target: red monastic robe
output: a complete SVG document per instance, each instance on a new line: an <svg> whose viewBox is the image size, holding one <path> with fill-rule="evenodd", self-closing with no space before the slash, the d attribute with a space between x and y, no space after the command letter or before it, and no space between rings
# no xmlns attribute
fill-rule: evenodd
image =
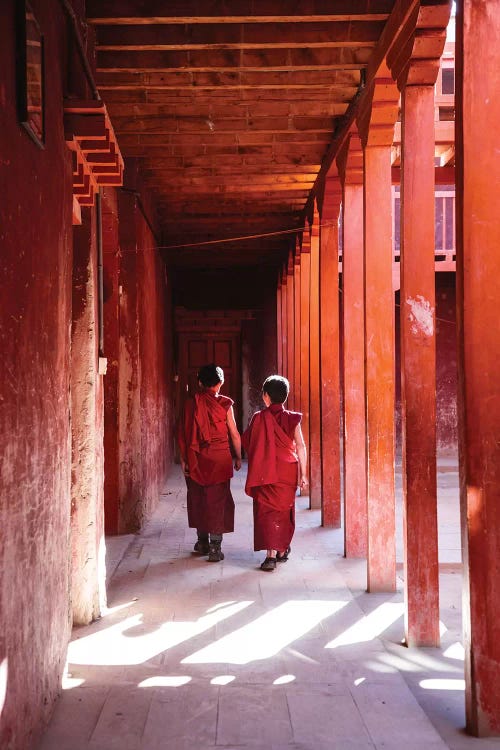
<svg viewBox="0 0 500 750"><path fill-rule="evenodd" d="M290 544L295 528L295 497L298 480L298 459L293 438L296 427L300 423L302 415L296 412L285 411L281 404L271 404L271 406L254 415L249 426L242 437L242 443L248 455L248 472L245 490L254 500L254 550L269 549L286 550Z"/></svg>
<svg viewBox="0 0 500 750"><path fill-rule="evenodd" d="M226 396L217 396L209 389L196 394L194 398L186 401L183 417L179 426L178 435L180 451L189 468L189 477L186 476L188 521L190 527L206 533L225 533L234 531L234 503L230 489L230 479L233 475L233 464L230 450L227 423L227 412L234 402Z"/></svg>

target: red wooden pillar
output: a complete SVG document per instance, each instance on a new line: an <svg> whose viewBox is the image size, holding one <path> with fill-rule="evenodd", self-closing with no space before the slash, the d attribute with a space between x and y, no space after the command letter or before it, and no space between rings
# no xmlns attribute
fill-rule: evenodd
<svg viewBox="0 0 500 750"><path fill-rule="evenodd" d="M277 372L281 374L282 368L282 331L281 308L281 294L282 290L281 279L281 275L280 275L277 282L276 303L277 327L276 356L277 354Z"/></svg>
<svg viewBox="0 0 500 750"><path fill-rule="evenodd" d="M436 467L436 351L435 328L434 194L434 86L407 86L402 90L401 248L401 397L402 413L405 611L405 637L408 646L438 646L440 641L439 624L439 589Z"/></svg>
<svg viewBox="0 0 500 750"><path fill-rule="evenodd" d="M104 515L106 536L120 534L120 500L119 477L120 454L119 435L119 376L120 346L120 275L121 255L120 251L117 190L106 188L103 192L102 210L103 228L103 254L104 272L107 283L107 293L103 304L104 330L104 348L108 360L107 373L103 379L104 391Z"/></svg>
<svg viewBox="0 0 500 750"><path fill-rule="evenodd" d="M359 137L353 134L349 138L345 148L339 158L339 170L343 185L343 247L342 270L343 305L343 386L344 408L343 440L344 458L344 548L346 557L366 557L368 536L366 475L367 471L366 448L364 298L363 195L363 152Z"/></svg>
<svg viewBox="0 0 500 750"><path fill-rule="evenodd" d="M282 338L281 342L282 350L282 371L284 376L286 377L288 373L287 348L287 308L288 286L287 282L288 278L287 273L287 267L285 266L282 272L281 313L281 328Z"/></svg>
<svg viewBox="0 0 500 750"><path fill-rule="evenodd" d="M293 378L294 404L294 409L301 412L301 360L300 356L301 348L301 307L300 303L301 297L301 277L300 254L300 246L297 240L294 258L294 298L295 302L294 317L294 328L295 342L294 346L295 352L294 370L289 374Z"/></svg>
<svg viewBox="0 0 500 750"><path fill-rule="evenodd" d="M465 3L457 4L457 293L458 308L460 460L464 586L464 633L467 730L479 736L500 734L500 470L500 342L498 312L500 296L500 228L498 202L500 187L500 158L499 143L500 99L494 94L500 87L500 1L496 0L486 3Z"/></svg>
<svg viewBox="0 0 500 750"><path fill-rule="evenodd" d="M309 311L309 421L310 443L309 455L310 477L310 508L320 509L322 496L321 479L321 416L320 357L320 305L319 282L320 265L319 260L319 214L315 209L311 228L310 249L310 288Z"/></svg>
<svg viewBox="0 0 500 750"><path fill-rule="evenodd" d="M367 145L364 152L364 249L366 400L367 436L368 565L368 591L395 591L395 493L394 472L395 430L394 423L395 389L394 317L394 296L392 286L392 215L391 192L391 146Z"/></svg>
<svg viewBox="0 0 500 750"><path fill-rule="evenodd" d="M340 476L340 396L339 339L338 236L338 222L340 207L340 183L337 176L326 178L320 214L320 372L321 398L321 459L322 481L322 526L339 529L341 523Z"/></svg>
<svg viewBox="0 0 500 750"><path fill-rule="evenodd" d="M289 256L287 274L288 274L287 283L287 351L288 373L287 377L291 378L294 371L294 364L295 358L294 353L295 345L294 324L295 312L294 308L295 302L294 275L293 277L294 265L294 261L293 254L290 252ZM292 391L290 404L292 409L295 401L294 393Z"/></svg>
<svg viewBox="0 0 500 750"><path fill-rule="evenodd" d="M309 420L309 400L310 396L309 385L309 323L310 319L309 312L310 290L310 236L306 229L303 233L300 262L301 266L300 277L301 294L300 301L301 343L300 355L301 371L301 381L300 386L302 421L302 429L306 446L308 458L308 466L310 467L309 457L310 443Z"/></svg>

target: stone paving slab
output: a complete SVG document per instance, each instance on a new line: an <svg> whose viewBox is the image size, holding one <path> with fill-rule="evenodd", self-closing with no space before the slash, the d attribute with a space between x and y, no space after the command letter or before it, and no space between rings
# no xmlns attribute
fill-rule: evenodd
<svg viewBox="0 0 500 750"><path fill-rule="evenodd" d="M236 532L224 538L225 561L215 565L192 553L195 534L187 528L184 485L179 469L174 470L153 517L141 534L129 536L121 545L123 557L117 560L118 544L114 544L107 614L91 626L75 628L69 652L70 677L39 750L187 750L211 748L265 750L439 750L500 749L500 740L477 740L464 735L463 663L460 659L460 560L456 550L458 494L454 464L450 460L437 477L446 480L440 492L440 517L452 526L441 529L442 552L441 589L442 649L413 650L402 647L402 566L398 565L398 592L386 595L366 593L366 562L343 559L343 531L320 529L319 512L308 510L308 497L297 498L297 529L290 559L270 574L258 570L263 554L253 552L252 501L243 494L244 470L234 477L233 492L236 504Z"/></svg>

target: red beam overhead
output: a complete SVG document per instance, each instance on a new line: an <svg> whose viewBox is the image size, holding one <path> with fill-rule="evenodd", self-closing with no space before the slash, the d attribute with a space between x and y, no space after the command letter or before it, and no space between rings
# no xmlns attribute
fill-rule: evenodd
<svg viewBox="0 0 500 750"><path fill-rule="evenodd" d="M288 0L234 0L223 9L231 11L223 15L214 3L205 4L197 0L185 0L181 3L171 3L167 5L161 0L150 0L143 2L136 0L122 0L118 6L115 0L87 0L86 7L89 20L95 24L158 24L169 23L190 24L249 22L256 23L297 22L369 20L376 21L385 20L392 9L393 0L370 0L363 2L363 10L356 12L351 0L300 0L291 9Z"/></svg>

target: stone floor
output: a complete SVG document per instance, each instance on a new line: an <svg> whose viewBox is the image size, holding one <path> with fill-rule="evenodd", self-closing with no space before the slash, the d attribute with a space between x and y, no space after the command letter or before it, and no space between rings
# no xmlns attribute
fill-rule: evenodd
<svg viewBox="0 0 500 750"><path fill-rule="evenodd" d="M193 533L186 528L185 493L179 469L174 470L156 513L141 535L134 536L118 564L124 541L112 541L109 548L114 568L109 590L109 610L99 621L74 631L62 696L39 750L195 750L207 748L281 750L418 750L465 749L500 750L500 740L478 740L464 735L463 651L461 645L461 580L456 467L451 459L440 463L439 476L442 648L415 650L402 647L402 566L398 564L398 592L394 595L366 594L366 563L342 558L343 531L319 528L319 514L306 508L307 498L297 498L297 530L290 559L271 574L257 570L263 555L252 551L252 503L243 493L244 471L235 478L236 532L224 538L225 561L216 565L192 554ZM401 525L398 511L398 557L401 553Z"/></svg>

